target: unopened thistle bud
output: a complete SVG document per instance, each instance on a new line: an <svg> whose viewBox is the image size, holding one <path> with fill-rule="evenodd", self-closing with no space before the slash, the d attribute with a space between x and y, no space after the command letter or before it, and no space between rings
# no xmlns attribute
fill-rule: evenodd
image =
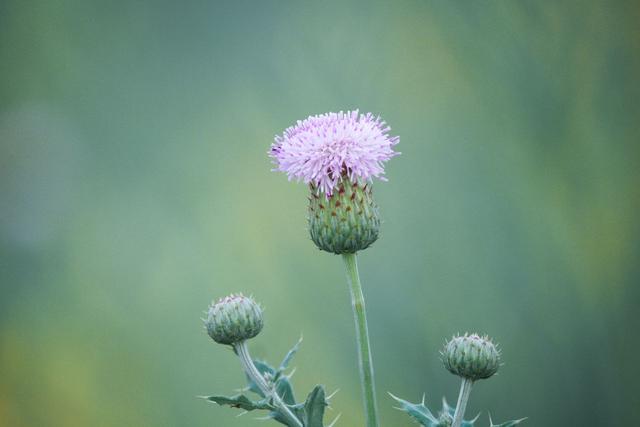
<svg viewBox="0 0 640 427"><path fill-rule="evenodd" d="M263 327L263 321L262 310L258 304L250 297L246 297L241 294L236 295L232 294L219 300L211 305L208 310L205 325L208 333L211 338L218 343L230 345L252 338L259 334Z"/></svg>
<svg viewBox="0 0 640 427"><path fill-rule="evenodd" d="M382 164L398 153L392 150L399 141L399 137L391 137L388 133L390 129L385 122L369 113L360 115L358 111L349 111L345 113L329 113L310 117L285 130L283 136L277 136L271 147L270 154L277 166L276 170L286 172L289 178L301 180L310 185L309 226L312 240L320 249L337 254L353 253L366 248L376 241L379 233L380 219L371 192L371 181L374 177L383 179L384 169Z"/></svg>
<svg viewBox="0 0 640 427"><path fill-rule="evenodd" d="M454 374L466 379L474 381L491 377L496 373L500 365L500 353L495 344L486 336L482 337L476 334L466 335L454 337L446 343L442 354L442 358L445 368Z"/></svg>

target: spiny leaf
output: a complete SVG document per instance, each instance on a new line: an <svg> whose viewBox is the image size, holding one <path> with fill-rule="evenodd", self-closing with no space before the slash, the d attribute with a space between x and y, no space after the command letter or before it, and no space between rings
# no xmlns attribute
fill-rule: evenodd
<svg viewBox="0 0 640 427"><path fill-rule="evenodd" d="M455 414L456 408L449 405L445 397L443 397L442 402L442 409L440 413L440 419L443 418L442 414L445 413L449 415L452 421ZM469 420L463 420L460 427L473 427L475 423L480 416L479 412L473 419Z"/></svg>
<svg viewBox="0 0 640 427"><path fill-rule="evenodd" d="M456 409L448 405L447 401L443 398L442 408L439 413L437 419L434 415L425 405L425 400L424 396L420 404L414 404L399 398L390 393L389 393L391 397L395 399L401 405L397 409L407 412L413 419L423 426L428 427L446 427L450 426ZM479 416L477 416L471 420L463 420L461 426L464 427L472 427Z"/></svg>
<svg viewBox="0 0 640 427"><path fill-rule="evenodd" d="M519 424L525 420L527 419L525 418L520 418L522 419L508 421L500 424L494 424L490 416L490 427L513 427Z"/></svg>
<svg viewBox="0 0 640 427"><path fill-rule="evenodd" d="M455 410L456 408L449 405L445 397L443 397L442 402L442 411L447 413L451 415L453 417L455 414Z"/></svg>
<svg viewBox="0 0 640 427"><path fill-rule="evenodd" d="M461 427L473 427L475 422L476 422L479 417L479 413L476 417L470 420L463 420L461 424Z"/></svg>
<svg viewBox="0 0 640 427"><path fill-rule="evenodd" d="M430 427L437 427L439 422L434 416L432 412L424 405L424 396L421 404L414 404L412 403L397 397L390 393L388 394L401 405L397 409L401 410L409 414L412 418L423 426Z"/></svg>
<svg viewBox="0 0 640 427"><path fill-rule="evenodd" d="M254 363L257 369L263 377L272 378L275 376L276 371L268 363L258 360L254 360ZM252 378L246 375L248 385L248 389L253 392L264 398L266 397L262 391L258 386L253 380Z"/></svg>
<svg viewBox="0 0 640 427"><path fill-rule="evenodd" d="M299 349L303 339L302 336L301 336L297 343L291 348L282 361L278 370L281 372L285 370L289 365L291 361Z"/></svg>
<svg viewBox="0 0 640 427"><path fill-rule="evenodd" d="M277 369L262 360L253 360L256 368L270 386L275 388L278 395L304 427L324 427L323 420L325 409L328 405L324 388L318 385L314 387L304 403L296 403L293 388L290 382L290 376L285 375L284 371L288 366L294 356L299 349L302 340L301 338L287 354ZM271 398L266 395L250 377L246 376L248 385L245 391L251 391L262 398L256 402L241 394L229 397L221 396L204 397L208 400L223 405L240 408L249 411L260 409L270 411L264 419L271 419L289 427L295 427L275 404ZM334 425L338 418L336 418L330 426Z"/></svg>
<svg viewBox="0 0 640 427"><path fill-rule="evenodd" d="M295 405L295 399L293 389L291 385L288 377L282 376L276 381L275 386L276 390L278 394L284 402L288 405Z"/></svg>
<svg viewBox="0 0 640 427"><path fill-rule="evenodd" d="M325 392L323 386L317 385L307 397L304 407L305 414L304 425L306 427L323 427L323 419L325 408L327 404L325 397Z"/></svg>
<svg viewBox="0 0 640 427"><path fill-rule="evenodd" d="M270 413L270 417L276 421L289 427L297 427L296 425L292 424L286 416L284 416L283 412L277 408ZM304 417L304 409L302 404L297 404L289 407L296 417L296 418L302 422L302 420Z"/></svg>
<svg viewBox="0 0 640 427"><path fill-rule="evenodd" d="M244 409L246 411L250 411L258 409L274 410L273 406L269 404L266 400L254 401L244 395L240 394L238 395L228 397L224 396L208 396L204 398L210 401L214 402L222 406L226 405L231 407Z"/></svg>

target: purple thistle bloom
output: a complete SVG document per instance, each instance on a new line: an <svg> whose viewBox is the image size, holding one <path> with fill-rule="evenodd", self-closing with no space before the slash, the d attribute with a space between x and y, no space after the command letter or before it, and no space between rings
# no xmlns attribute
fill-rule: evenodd
<svg viewBox="0 0 640 427"><path fill-rule="evenodd" d="M353 182L369 181L373 176L385 181L383 163L399 153L393 151L393 146L399 142L399 137L388 136L390 129L380 117L374 117L371 113L361 114L357 110L344 112L323 114L310 117L285 130L282 136L276 136L269 153L277 166L275 170L285 172L290 180L295 179L312 184L329 197L344 173Z"/></svg>

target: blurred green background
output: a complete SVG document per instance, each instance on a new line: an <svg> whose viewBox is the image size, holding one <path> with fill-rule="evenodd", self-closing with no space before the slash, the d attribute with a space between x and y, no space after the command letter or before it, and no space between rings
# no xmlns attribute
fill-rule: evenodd
<svg viewBox="0 0 640 427"><path fill-rule="evenodd" d="M276 363L302 332L305 337L294 382L300 397L319 382L338 392L329 418L343 412L339 426L362 426L350 303L340 258L317 251L306 234L306 187L273 172L266 154L274 135L306 115L355 108L381 114L401 138L400 155L387 165L388 182L374 185L385 221L381 240L359 257L368 306L383 426L411 426L409 418L394 409L386 391L416 401L426 391L429 404L438 407L442 394L455 401L459 381L441 367L437 353L447 335L468 330L488 333L501 342L506 363L497 377L477 384L468 412L490 411L496 421L528 416L527 426L632 426L640 416L640 381L638 329L640 230L640 130L640 8L633 2L312 2L26 1L4 0L0 6L0 424L4 426L257 426L254 416L197 400L196 395L231 392L244 383L238 362L229 350L215 344L203 333L200 317L211 299L239 290L252 294L268 308L266 330L250 344L254 354Z"/></svg>

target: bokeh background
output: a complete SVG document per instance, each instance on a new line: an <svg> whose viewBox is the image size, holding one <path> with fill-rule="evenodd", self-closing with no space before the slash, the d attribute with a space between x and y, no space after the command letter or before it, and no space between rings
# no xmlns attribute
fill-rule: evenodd
<svg viewBox="0 0 640 427"><path fill-rule="evenodd" d="M438 351L447 335L468 330L489 333L503 345L505 364L497 377L478 384L472 395L469 414L490 411L496 421L529 416L528 426L632 426L640 416L640 381L638 327L640 231L640 130L640 9L636 2L476 2L110 1L4 1L0 12L0 426L256 426L253 413L236 419L237 411L203 402L196 395L231 392L244 383L238 362L228 349L215 345L203 332L200 317L211 299L239 290L253 295L267 307L267 329L250 344L254 354L276 363L303 332L305 338L294 382L300 398L318 382L339 390L328 419L342 412L341 427L362 425L350 303L340 258L317 251L306 233L306 187L273 172L266 153L275 134L310 114L357 108L382 115L401 138L401 155L387 165L388 182L374 185L385 221L382 239L360 256L384 426L412 426L407 416L393 409L386 390L416 402L424 391L431 406L457 398L458 381L439 364Z"/></svg>

